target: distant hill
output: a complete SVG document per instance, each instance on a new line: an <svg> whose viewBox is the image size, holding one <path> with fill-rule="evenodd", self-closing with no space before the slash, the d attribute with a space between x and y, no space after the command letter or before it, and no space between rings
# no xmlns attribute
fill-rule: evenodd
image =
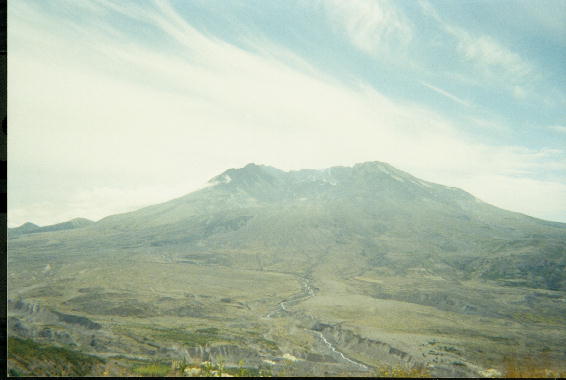
<svg viewBox="0 0 566 380"><path fill-rule="evenodd" d="M19 227L13 228L8 228L8 237L14 237L26 234L43 232L47 232L63 230L67 230L79 228L94 224L94 222L88 219L84 218L76 218L69 221L42 227L39 226L30 222L25 223Z"/></svg>
<svg viewBox="0 0 566 380"><path fill-rule="evenodd" d="M14 236L33 232L39 230L41 227L35 224L30 222L27 222L16 228L8 228L8 236Z"/></svg>

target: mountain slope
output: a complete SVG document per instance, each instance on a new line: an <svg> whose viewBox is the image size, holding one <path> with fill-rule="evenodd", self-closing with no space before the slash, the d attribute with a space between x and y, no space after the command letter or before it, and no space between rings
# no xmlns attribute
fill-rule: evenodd
<svg viewBox="0 0 566 380"><path fill-rule="evenodd" d="M308 261L331 252L340 252L362 265L386 266L393 270L403 272L415 265L428 266L431 271L456 278L485 278L504 281L509 284L556 289L566 289L566 224L549 222L503 210L485 203L462 190L423 181L385 163L367 162L349 167L335 167L324 170L304 170L285 172L275 168L250 164L240 169L230 169L210 180L207 187L177 199L132 212L107 217L83 230L71 231L57 239L56 249L64 247L86 251L92 248L129 248L228 254L234 264L253 254L262 256L262 265L300 272ZM17 251L20 243L29 248L37 245L31 240L14 240L10 247ZM33 232L46 232L45 228Z"/></svg>
<svg viewBox="0 0 566 380"><path fill-rule="evenodd" d="M100 222L100 226L123 228L123 234L138 236L142 230L146 244L154 246L185 246L193 249L254 251L271 252L272 256L265 262L277 262L293 256L316 256L329 251L342 250L346 256L363 252L369 262L386 262L389 266L402 271L421 259L430 258L433 266L447 265L443 272L462 277L476 276L509 280L528 278L527 284L534 287L564 288L565 245L566 225L551 223L499 209L480 201L462 190L425 182L383 163L372 162L356 165L352 168L337 167L322 171L306 170L286 173L273 168L251 164L240 170L231 169L212 179L208 188L175 200L128 214L110 217ZM544 256L545 264L536 263Z"/></svg>

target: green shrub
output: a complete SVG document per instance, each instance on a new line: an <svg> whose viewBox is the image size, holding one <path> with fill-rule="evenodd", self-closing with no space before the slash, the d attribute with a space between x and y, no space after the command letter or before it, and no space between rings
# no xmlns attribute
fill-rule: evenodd
<svg viewBox="0 0 566 380"><path fill-rule="evenodd" d="M16 337L8 337L8 357L16 360L21 363L33 363L35 368L41 368L42 373L32 373L32 375L42 376L48 373L54 376L85 376L89 374L94 367L98 364L105 363L102 359L65 348L41 344L28 339L23 339ZM38 363L43 364L38 367Z"/></svg>
<svg viewBox="0 0 566 380"><path fill-rule="evenodd" d="M14 368L10 368L8 371L8 376L11 377L19 377L24 375L18 370Z"/></svg>

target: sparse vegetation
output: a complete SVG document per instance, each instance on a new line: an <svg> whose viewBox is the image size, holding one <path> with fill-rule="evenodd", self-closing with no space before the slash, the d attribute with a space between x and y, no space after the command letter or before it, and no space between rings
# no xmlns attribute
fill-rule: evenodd
<svg viewBox="0 0 566 380"><path fill-rule="evenodd" d="M219 335L219 330L216 328L206 328L204 329L198 329L194 331L190 331L181 329L162 329L153 334L153 338L160 338L181 343L189 347L204 346L217 341L230 341L231 337L224 337Z"/></svg>
<svg viewBox="0 0 566 380"><path fill-rule="evenodd" d="M14 376L22 375L24 371L31 375L37 372L52 376L87 376L97 365L105 363L103 359L75 351L66 348L40 344L28 339L23 339L16 337L8 337L8 360L18 364L16 365L25 371L16 368L12 368L10 374Z"/></svg>
<svg viewBox="0 0 566 380"><path fill-rule="evenodd" d="M160 363L152 363L152 364L136 367L133 370L134 373L142 376L157 377L162 377L167 375L171 370L170 366Z"/></svg>
<svg viewBox="0 0 566 380"><path fill-rule="evenodd" d="M561 370L551 369L554 367L547 357L544 353L542 355L536 358L530 357L524 357L520 358L514 357L508 357L503 360L503 377L508 378L562 378L566 377L566 370Z"/></svg>
<svg viewBox="0 0 566 380"><path fill-rule="evenodd" d="M214 362L210 361L206 361L199 363L188 363L184 361L172 361L171 368L173 371L172 375L177 376L204 377L270 377L272 376L271 372L263 369L245 367L245 363L243 360L239 362L238 367L225 367L223 359L218 359Z"/></svg>
<svg viewBox="0 0 566 380"><path fill-rule="evenodd" d="M413 378L428 378L432 377L429 370L425 368L420 367L416 367L408 368L400 366L394 367L388 366L384 366L379 368L376 372L376 377L390 377Z"/></svg>

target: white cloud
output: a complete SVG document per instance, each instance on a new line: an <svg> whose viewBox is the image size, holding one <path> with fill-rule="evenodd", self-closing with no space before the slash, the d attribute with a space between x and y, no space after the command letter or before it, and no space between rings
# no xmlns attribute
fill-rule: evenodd
<svg viewBox="0 0 566 380"><path fill-rule="evenodd" d="M530 75L532 71L531 67L517 54L504 47L492 38L488 36L473 36L460 29L451 28L453 33L459 38L458 47L461 54L467 59L475 62L497 73L503 72L515 78L518 78Z"/></svg>
<svg viewBox="0 0 566 380"><path fill-rule="evenodd" d="M113 4L108 8L152 25L178 44L178 49L158 51L134 42L103 24L88 25L69 36L64 19L46 17L25 7L27 17L11 17L9 41L14 48L9 57L9 92L10 133L9 160L10 226L28 221L45 224L81 216L94 219L168 199L190 191L227 168L244 166L248 162L264 163L284 169L321 168L372 160L386 161L417 175L449 185L483 186L482 176L496 176L499 182L516 183L515 175L531 176L554 165L553 170L562 170L559 153L483 145L461 136L453 122L421 106L393 101L372 88L361 86L346 87L270 45L255 54L201 34L164 2L158 2L155 11L121 9L122 3L105 1L96 4ZM560 200L540 199L531 191L527 209L523 198L510 205L515 209L535 212L537 203L561 205ZM72 178L84 178L85 184L58 196L51 195L57 183ZM495 200L500 191L494 186L484 188L483 198L488 202L492 191ZM24 201L19 194L30 186L32 194ZM538 181L541 187L553 185Z"/></svg>
<svg viewBox="0 0 566 380"><path fill-rule="evenodd" d="M321 2L331 22L339 26L341 31L345 32L355 46L366 53L375 54L408 44L412 38L412 28L406 18L387 0L351 0L347 1L333 0L325 0Z"/></svg>

